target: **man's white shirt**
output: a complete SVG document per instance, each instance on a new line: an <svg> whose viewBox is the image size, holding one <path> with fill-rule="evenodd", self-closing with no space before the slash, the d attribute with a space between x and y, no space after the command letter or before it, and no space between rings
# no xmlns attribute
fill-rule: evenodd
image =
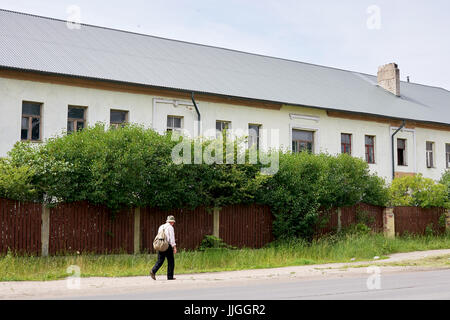
<svg viewBox="0 0 450 320"><path fill-rule="evenodd" d="M168 242L172 247L176 246L174 230L173 226L169 223L164 223L166 224L161 225L158 230L158 234L163 228Z"/></svg>

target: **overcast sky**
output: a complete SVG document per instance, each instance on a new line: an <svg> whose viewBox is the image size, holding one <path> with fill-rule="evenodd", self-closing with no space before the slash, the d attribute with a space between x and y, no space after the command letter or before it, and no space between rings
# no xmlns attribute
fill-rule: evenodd
<svg viewBox="0 0 450 320"><path fill-rule="evenodd" d="M442 87L450 91L450 1L400 0L319 0L311 1L289 0L131 0L124 1L80 0L0 0L0 8L68 20L74 16L74 11L68 12L68 8L73 5L80 8L81 22L175 39L279 57L372 74L376 74L379 65L394 62L399 64L403 81L409 75L412 82Z"/></svg>

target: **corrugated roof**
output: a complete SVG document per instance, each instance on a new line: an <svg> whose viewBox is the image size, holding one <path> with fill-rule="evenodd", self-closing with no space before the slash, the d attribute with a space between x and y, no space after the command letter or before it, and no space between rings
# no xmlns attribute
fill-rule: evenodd
<svg viewBox="0 0 450 320"><path fill-rule="evenodd" d="M214 47L173 40L87 25L82 25L80 29L69 29L64 21L8 11L0 10L0 66L11 68L98 79L245 98L376 115L405 119L450 124L450 91L440 88L401 82L401 97L397 97L376 85L376 77L360 73Z"/></svg>

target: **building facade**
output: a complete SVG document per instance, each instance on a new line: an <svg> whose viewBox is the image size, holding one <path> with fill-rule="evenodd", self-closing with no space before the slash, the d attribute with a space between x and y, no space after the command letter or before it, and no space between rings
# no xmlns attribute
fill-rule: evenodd
<svg viewBox="0 0 450 320"><path fill-rule="evenodd" d="M237 136L249 136L249 144L262 149L275 147L296 152L307 150L314 153L324 152L335 155L344 152L367 161L371 171L390 181L393 176L420 174L438 181L444 171L450 167L450 92L444 89L402 82L397 65L391 64L380 67L377 77L325 67L163 39L83 25L80 31L66 31L65 22L0 10L0 43L6 53L0 56L0 138L0 156L5 156L18 140L42 143L47 139L102 122L108 126L119 126L123 123L137 123L162 133L168 130L183 130L193 137L201 136L214 137L216 130L228 129ZM124 58L121 46L108 57L110 65L106 65L103 48L118 39L127 41L138 57ZM79 40L90 52L75 57L67 55ZM169 48L175 53L167 61L153 56ZM64 34L64 38L44 41L43 36L56 34ZM27 40L35 45L41 41L42 48L27 50ZM102 71L107 67L122 69L103 76ZM132 65L137 58L147 58L140 66ZM103 42L91 41L101 32ZM157 51L143 51L144 44ZM122 62L124 66L111 63L115 58ZM31 28L16 28L16 22ZM138 67L128 74L126 68ZM192 68L186 68L188 58ZM56 47L46 49L48 43ZM144 69L150 76L139 70Z"/></svg>

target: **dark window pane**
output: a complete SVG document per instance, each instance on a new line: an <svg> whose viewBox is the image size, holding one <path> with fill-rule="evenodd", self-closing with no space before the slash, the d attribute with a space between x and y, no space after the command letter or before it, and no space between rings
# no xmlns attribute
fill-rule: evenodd
<svg viewBox="0 0 450 320"><path fill-rule="evenodd" d="M366 145L370 145L373 146L374 144L374 137L372 136L365 136L365 143Z"/></svg>
<svg viewBox="0 0 450 320"><path fill-rule="evenodd" d="M431 142L426 142L426 150L429 151L433 151L433 143Z"/></svg>
<svg viewBox="0 0 450 320"><path fill-rule="evenodd" d="M397 144L397 148L400 149L405 149L406 147L406 143L404 139L398 139Z"/></svg>
<svg viewBox="0 0 450 320"><path fill-rule="evenodd" d="M113 123L125 123L126 121L127 115L127 111L119 111L111 110L110 115L110 122Z"/></svg>
<svg viewBox="0 0 450 320"><path fill-rule="evenodd" d="M72 133L74 130L74 122L72 121L68 121L67 124L67 131L68 133Z"/></svg>
<svg viewBox="0 0 450 320"><path fill-rule="evenodd" d="M80 121L77 121L77 131L79 131L83 129L84 129L84 122Z"/></svg>
<svg viewBox="0 0 450 320"><path fill-rule="evenodd" d="M40 116L41 112L41 104L37 103L27 102L23 102L22 113L23 114L27 115L31 115Z"/></svg>
<svg viewBox="0 0 450 320"><path fill-rule="evenodd" d="M350 144L351 142L351 135L349 134L341 134L341 142L345 144Z"/></svg>
<svg viewBox="0 0 450 320"><path fill-rule="evenodd" d="M167 118L167 126L168 128L172 128L173 126L173 117L169 116Z"/></svg>
<svg viewBox="0 0 450 320"><path fill-rule="evenodd" d="M83 108L69 107L68 112L68 118L73 119L79 119L84 120L85 109Z"/></svg>
<svg viewBox="0 0 450 320"><path fill-rule="evenodd" d="M174 117L173 122L174 122L173 126L175 127L173 128L181 128L181 118L178 117Z"/></svg>
<svg viewBox="0 0 450 320"><path fill-rule="evenodd" d="M32 121L32 127L31 136L31 140L39 140L40 138L40 119L38 118L33 118Z"/></svg>
<svg viewBox="0 0 450 320"><path fill-rule="evenodd" d="M450 144L446 144L446 153L450 153Z"/></svg>
<svg viewBox="0 0 450 320"><path fill-rule="evenodd" d="M295 140L299 141L308 141L312 142L313 140L313 132L309 131L295 130L293 130L292 134L292 138L295 142Z"/></svg>

